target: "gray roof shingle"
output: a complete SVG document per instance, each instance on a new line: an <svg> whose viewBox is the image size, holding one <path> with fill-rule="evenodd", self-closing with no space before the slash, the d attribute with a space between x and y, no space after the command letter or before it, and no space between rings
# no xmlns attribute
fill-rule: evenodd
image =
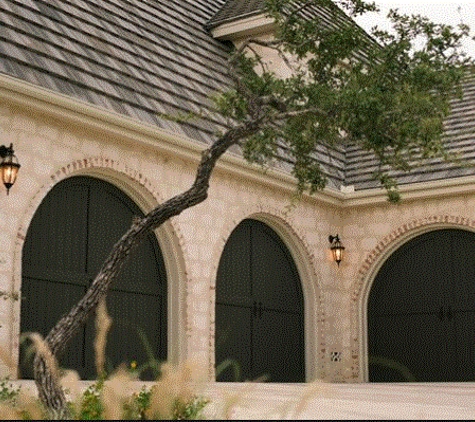
<svg viewBox="0 0 475 422"><path fill-rule="evenodd" d="M229 86L226 64L230 48L228 44L213 39L206 28L206 23L225 5L225 0L100 0L0 0L0 72L95 105L188 137L205 144L211 142L216 130L225 126L224 119L210 111L209 95ZM338 188L343 176L341 151L334 160L321 153L324 168L330 175L330 185ZM179 123L162 117L165 115L185 115L190 112L205 114L203 118Z"/></svg>
<svg viewBox="0 0 475 422"><path fill-rule="evenodd" d="M174 131L192 137L201 142L207 142L218 127L225 123L220 117L209 113L207 118L180 124L160 118L160 114L177 115L181 113L209 111L208 96L215 91L225 89L228 83L225 65L229 47L211 38L203 27L225 0L206 1L156 0L103 0L99 2L88 0L40 0L30 1L0 0L0 71L38 85Z"/></svg>
<svg viewBox="0 0 475 422"><path fill-rule="evenodd" d="M215 24L261 11L264 0L109 0L0 0L0 72L34 84L191 138L206 145L211 141L216 130L225 126L224 119L210 111L209 95L230 85L226 69L230 46L212 38L206 28L210 22ZM340 185L354 185L357 190L378 186L371 178L376 163L373 156L354 147L336 147L332 149L322 147L315 153L329 179L329 186L338 189ZM461 151L464 156L475 160L475 81L467 84L465 100L454 102L454 110L446 125L446 135L450 150ZM395 173L396 177L403 183L471 174L469 168L451 167L435 161L430 167L421 168L409 175ZM166 118L162 115L183 115L189 112L202 113L204 118L179 123ZM321 11L315 12L324 21L335 22Z"/></svg>
<svg viewBox="0 0 475 422"><path fill-rule="evenodd" d="M265 0L229 0L210 20L208 23L208 28L213 28L222 24L258 14L262 12L265 5Z"/></svg>
<svg viewBox="0 0 475 422"><path fill-rule="evenodd" d="M418 166L409 172L397 171L388 172L400 185L421 182L432 181L471 175L475 173L473 166L475 162L475 77L467 77L463 83L463 90L464 94L462 99L453 99L451 113L445 120L443 141L447 151L456 155L461 159L462 163L448 163L440 159L427 160L426 165ZM378 168L374 155L355 146L349 146L346 150L345 175L344 179L346 185L354 185L355 189L359 190L379 187L379 182L371 177Z"/></svg>

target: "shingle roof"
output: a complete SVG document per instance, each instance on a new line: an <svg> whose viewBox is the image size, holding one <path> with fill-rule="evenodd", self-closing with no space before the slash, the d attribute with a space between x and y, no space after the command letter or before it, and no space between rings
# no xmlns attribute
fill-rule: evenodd
<svg viewBox="0 0 475 422"><path fill-rule="evenodd" d="M211 37L205 25L225 5L225 0L100 0L0 0L0 72L92 104L186 136L198 142L209 143L218 129L226 124L222 118L209 112L209 95L226 88L229 83L226 67L230 46ZM343 177L341 151L334 159L322 153L323 166L330 175L330 186L338 187ZM190 112L204 113L207 117L179 123L162 117L165 115L185 115Z"/></svg>
<svg viewBox="0 0 475 422"><path fill-rule="evenodd" d="M467 77L463 84L463 90L464 94L462 99L453 99L451 113L445 121L445 130L443 139L447 152L456 154L466 165L445 162L440 159L429 160L425 166L419 166L410 172L394 171L390 172L391 176L397 179L400 185L413 183L447 179L475 174L475 169L471 166L475 165L475 77ZM373 155L354 146L346 148L345 173L345 185L354 185L355 189L359 190L379 187L379 182L371 177L377 169L376 160Z"/></svg>
<svg viewBox="0 0 475 422"><path fill-rule="evenodd" d="M222 118L209 112L209 95L230 86L225 65L230 49L229 45L213 39L206 29L206 23L234 18L259 11L264 0L100 0L0 0L0 72L92 104L188 137L202 143L209 143L217 129L226 124ZM375 161L371 155L352 147L328 149L321 147L316 153L324 171L329 177L329 186L337 189L341 185L353 184L357 190L379 185L371 180ZM454 112L447 122L447 136L452 150L461 150L466 157L475 158L475 83L471 82L467 87L467 95L463 101L454 102ZM468 168L449 169L445 164L434 163L432 167L419 170L409 176L396 174L401 183L472 174ZM180 123L163 118L163 115L186 114L190 112L204 112L205 118Z"/></svg>
<svg viewBox="0 0 475 422"><path fill-rule="evenodd" d="M227 87L225 63L229 49L226 45L212 39L204 28L205 23L219 10L225 0L100 0L0 0L0 71L35 84L172 131L186 135L202 142L209 142L209 138L224 121L216 116L180 124L159 117L160 114L172 114L206 111L209 94Z"/></svg>
<svg viewBox="0 0 475 422"><path fill-rule="evenodd" d="M212 28L225 23L261 13L265 4L265 0L229 0L210 20L208 23L208 27Z"/></svg>

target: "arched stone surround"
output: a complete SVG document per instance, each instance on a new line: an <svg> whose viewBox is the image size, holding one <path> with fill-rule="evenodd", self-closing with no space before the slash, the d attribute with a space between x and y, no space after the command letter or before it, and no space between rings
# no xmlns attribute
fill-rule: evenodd
<svg viewBox="0 0 475 422"><path fill-rule="evenodd" d="M285 211L261 204L256 204L251 207L247 207L247 212L227 222L221 233L220 242L213 248L212 259L213 265L212 269L213 273L210 286L210 303L209 348L212 352L209 356L209 369L214 379L215 353L215 311L216 289L216 278L219 262L226 243L233 230L245 219L254 219L264 222L278 234L287 246L297 267L301 281L304 298L305 316L305 346L306 380L310 381L324 377L325 371L325 340L323 332L323 327L325 320L325 311L323 290L315 270L317 266L314 255L309 252L315 248L310 247L303 232L297 223Z"/></svg>
<svg viewBox="0 0 475 422"><path fill-rule="evenodd" d="M357 272L357 277L351 295L351 308L350 312L351 326L351 372L347 376L348 380L363 382L368 381L367 330L367 304L372 284L378 272L389 257L401 246L408 241L424 233L435 230L453 228L467 230L475 232L475 220L459 216L449 215L433 215L427 217L413 220L400 226L383 238L367 256Z"/></svg>
<svg viewBox="0 0 475 422"><path fill-rule="evenodd" d="M16 232L15 243L12 261L12 291L21 291L22 270L21 266L23 245L28 228L35 213L42 201L48 193L58 182L69 177L81 175L99 178L116 186L129 196L145 214L162 201L161 195L157 192L152 183L140 172L116 160L101 156L76 160L65 165L39 182L41 186L30 199L26 208L20 219L20 225ZM184 330L186 326L186 295L188 288L185 251L183 239L179 226L170 220L155 231L165 262L168 284L168 355L171 362L177 363L186 359L187 350L186 345L186 334ZM10 333L11 357L14 363L18 362L20 327L20 301L11 303ZM17 368L12 368L14 374Z"/></svg>

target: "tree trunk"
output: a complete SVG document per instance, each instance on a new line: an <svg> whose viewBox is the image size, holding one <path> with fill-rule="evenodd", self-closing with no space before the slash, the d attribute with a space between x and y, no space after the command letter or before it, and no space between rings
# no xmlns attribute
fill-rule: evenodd
<svg viewBox="0 0 475 422"><path fill-rule="evenodd" d="M217 161L233 144L237 144L239 140L255 132L259 128L259 124L256 120L228 131L212 145L202 153L201 161L198 167L194 183L190 189L172 198L158 206L143 218L135 220L131 227L115 245L98 274L82 299L50 331L45 340L54 356L59 357L67 344L99 304L101 298L105 296L112 282L122 268L130 253L146 236L150 231L155 229L172 217L178 215L183 211L206 200L211 175ZM64 419L70 417L66 404L65 394L53 372L44 358L38 352L34 361L34 369L35 381L41 401L50 412L50 417Z"/></svg>

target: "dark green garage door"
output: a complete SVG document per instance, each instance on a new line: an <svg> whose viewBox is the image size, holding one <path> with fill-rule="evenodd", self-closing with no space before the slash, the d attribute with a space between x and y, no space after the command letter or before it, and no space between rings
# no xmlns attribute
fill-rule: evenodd
<svg viewBox="0 0 475 422"><path fill-rule="evenodd" d="M133 215L144 216L137 206L121 191L109 183L90 177L74 177L65 180L56 185L43 201L35 214L27 233L23 250L21 324L21 332L38 332L45 336L54 325L84 294L112 247L131 225ZM154 357L163 360L167 357L166 320L166 277L163 259L155 236L151 234L132 255L108 294L107 304L113 323L108 339L106 356L109 367L114 367L123 362L129 364L134 360L140 365L148 361L147 346ZM94 318L90 318L83 330L73 339L60 361L61 366L77 370L83 379L95 379L93 343L94 339ZM32 378L31 363L22 347L21 360L22 378ZM150 370L144 377L151 378Z"/></svg>
<svg viewBox="0 0 475 422"><path fill-rule="evenodd" d="M368 310L369 358L369 381L384 382L413 380L427 382L456 381L475 381L475 233L451 229L434 231L420 236L406 243L389 258L376 277L369 297Z"/></svg>
<svg viewBox="0 0 475 422"><path fill-rule="evenodd" d="M304 331L303 298L300 281L296 267L288 250L276 233L263 223L255 220L244 220L233 232L227 242L219 265L217 278L216 321L216 361L218 365L228 359L236 363L241 372L238 377L231 367L217 374L217 381L239 381L255 379L264 375L269 382L305 382L304 351Z"/></svg>

